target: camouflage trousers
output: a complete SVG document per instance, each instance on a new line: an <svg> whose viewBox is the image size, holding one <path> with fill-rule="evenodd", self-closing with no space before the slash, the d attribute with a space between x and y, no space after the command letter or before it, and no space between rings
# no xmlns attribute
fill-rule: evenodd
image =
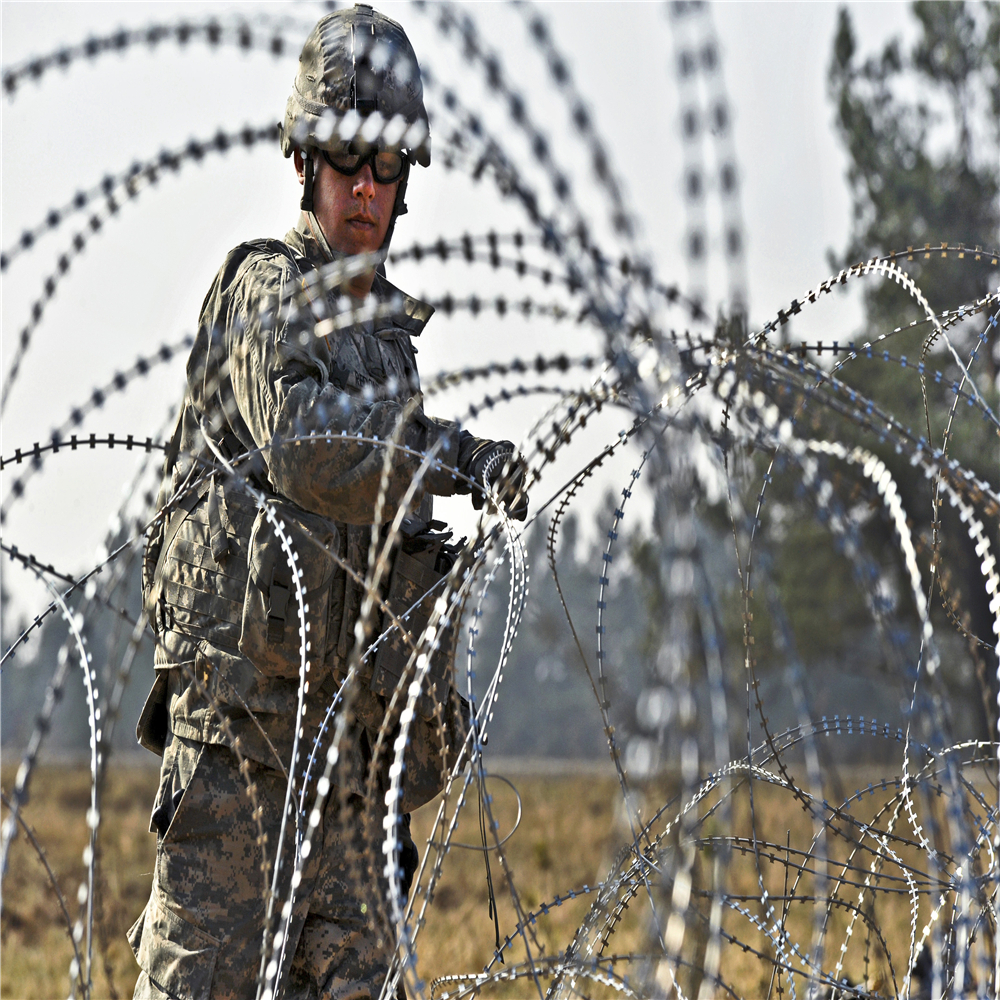
<svg viewBox="0 0 1000 1000"><path fill-rule="evenodd" d="M161 780L151 826L159 835L150 901L127 936L142 970L134 994L135 1000L243 1000L256 996L265 910L260 832L235 755L225 746L199 743L171 735L164 753ZM334 788L313 840L313 849L305 865L290 925L282 976L284 1000L356 1000L378 997L386 978L389 956L368 916L382 883L361 877L362 799L356 794L341 802ZM278 840L287 782L281 773L250 761L249 776L255 783L261 823L271 855ZM286 846L281 892L274 911L280 913L287 893L292 853ZM295 829L290 817L284 843L294 845ZM405 832L404 849L416 850Z"/></svg>

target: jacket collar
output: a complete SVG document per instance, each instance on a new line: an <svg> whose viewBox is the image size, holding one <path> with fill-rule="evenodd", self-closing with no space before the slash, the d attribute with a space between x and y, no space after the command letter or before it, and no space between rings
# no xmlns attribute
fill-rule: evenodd
<svg viewBox="0 0 1000 1000"><path fill-rule="evenodd" d="M387 279L380 268L373 281L372 292L378 301L387 301L397 294L402 297L402 309L396 313L375 322L375 333L385 328L402 328L411 336L419 336L434 312L434 307L400 290ZM330 248L320 231L319 238L315 232L318 222L303 212L294 228L287 233L284 241L295 253L309 260L314 266L319 267L334 260L343 258L344 254Z"/></svg>

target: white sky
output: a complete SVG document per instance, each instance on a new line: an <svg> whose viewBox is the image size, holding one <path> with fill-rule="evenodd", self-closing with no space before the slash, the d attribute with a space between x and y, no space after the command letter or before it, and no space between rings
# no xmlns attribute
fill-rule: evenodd
<svg viewBox="0 0 1000 1000"><path fill-rule="evenodd" d="M201 300L227 250L248 237L281 236L296 220L298 187L276 144L206 160L146 191L91 241L48 307L3 418L2 454L48 439L49 431L113 373L194 328ZM2 102L2 244L9 249L23 230L109 172L224 128L278 121L288 93L303 32L288 32L291 55L240 54L229 47L211 53L203 43L137 48L49 73ZM751 319L761 321L828 275L827 250L845 245L851 221L845 158L834 133L824 84L839 5L818 3L722 3L713 5L741 177ZM683 256L684 210L673 42L665 4L549 3L539 5L612 154L661 281L688 284ZM135 457L119 450L55 456L14 509L3 531L5 541L73 573L86 569L136 467ZM321 11L312 4L1 3L3 67L116 28L235 14L284 16L311 23ZM483 40L498 51L535 119L552 135L553 148L599 234L606 219L605 205L590 181L583 147L567 133L567 113L517 12L504 4L469 4ZM419 342L422 376L469 363L599 349L595 336L576 326L479 319L464 314L450 321L438 315ZM397 227L395 250L443 236L527 228L527 219L485 181L478 186L437 164L415 171L409 194L410 213ZM463 62L457 44L440 36L428 15L398 2L378 5L405 26L423 66L454 85L466 105L477 110L522 162L522 149L501 109ZM165 410L181 394L182 359L132 386L85 424L83 432L161 436ZM11 265L2 288L2 369L6 373L22 326L45 278L80 224L79 216ZM541 286L457 265L448 268L402 265L390 269L391 279L418 296L501 289L510 297L551 298ZM906 4L849 4L863 51L875 50L892 34L912 31ZM795 337L851 337L861 317L856 299L834 299L796 325ZM593 427L542 487L561 483L626 422L613 414ZM542 411L536 402L495 413L469 426L479 434L517 439ZM18 610L35 614L47 602L25 574L5 563L5 584ZM587 505L627 476L635 456L623 455L591 492ZM456 416L485 386L427 406L441 416ZM468 502L446 504L444 515L461 523ZM427 94L432 116L439 97Z"/></svg>

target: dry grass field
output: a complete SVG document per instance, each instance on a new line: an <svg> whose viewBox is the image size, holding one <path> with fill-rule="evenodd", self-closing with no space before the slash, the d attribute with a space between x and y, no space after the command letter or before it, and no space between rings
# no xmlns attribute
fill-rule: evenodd
<svg viewBox="0 0 1000 1000"><path fill-rule="evenodd" d="M131 996L138 970L124 935L148 899L156 840L148 831L149 814L158 776L154 768L115 767L104 787L99 844L104 882L97 896L99 920L95 921L97 942L105 942L107 959L95 958L95 997ZM13 847L3 892L1 996L13 1000L66 997L73 952L62 911L42 865L21 830ZM90 777L88 768L45 766L35 774L24 816L44 849L74 921L78 914L77 892L87 873L82 857L89 835L85 820L90 803ZM14 772L4 767L2 783L5 793L13 786ZM103 950L95 946L95 957Z"/></svg>
<svg viewBox="0 0 1000 1000"><path fill-rule="evenodd" d="M605 775L513 776L522 798L523 819L505 849L525 909L532 909L603 877L626 836L614 779ZM147 899L156 841L146 828L157 775L151 768L118 766L113 770L104 796L100 851L105 860L98 909L94 997L130 997L137 970L123 935ZM745 896L749 917L732 908L724 913L724 929L769 956L773 953L751 919L781 920L806 953L810 952L816 908L803 904L784 905L780 898L792 892L794 876L783 862L801 863L814 831L808 816L786 791L755 784L758 837L776 846L762 849L759 878L752 850L727 852L710 840L697 857L694 892L719 877L733 897ZM6 998L56 998L66 996L72 948L57 899L40 862L22 832L14 846L4 888L1 997ZM478 973L494 952L494 926L489 914L483 853L452 846L426 923L417 940L421 974L428 986L441 973ZM89 778L86 769L47 766L36 775L25 816L44 847L74 921L79 910L76 893L85 874L86 814L89 803ZM755 954L730 945L723 950L722 976L742 997L779 996L769 962ZM554 907L534 924L535 950L551 956L566 948L595 897L583 895ZM879 899L871 915L890 949L897 984L904 974L909 935L909 900L902 891ZM848 942L844 972L855 982L890 979L884 951L860 920ZM640 894L625 911L606 954L649 951L649 902ZM700 825L701 838L749 832L749 799L744 785L729 798L729 814L719 808ZM858 892L844 887L837 894L849 907L833 907L828 916L826 969L833 969ZM504 874L494 854L492 872L499 906L501 937L512 932L516 921ZM513 793L500 781L489 782L502 833L509 830L517 809ZM456 843L479 843L478 814L472 807L454 839ZM428 838L436 809L432 805L415 814L413 832L419 846ZM483 995L515 997L533 995L524 980L492 987ZM851 809L858 820L870 820L886 796L867 797ZM767 918L760 903L760 879L776 908ZM516 943L507 953L507 967L524 959L524 948ZM882 888L899 888L898 873L883 869ZM844 861L848 849L834 841L826 845L831 857ZM815 892L815 879L807 874L797 890L801 895ZM665 802L665 789L647 789L647 801ZM586 987L587 996L612 996L608 987ZM3 769L3 788L10 789L14 772ZM856 862L865 869L872 858L867 854ZM916 869L925 863L910 851ZM830 865L829 876L843 869ZM626 963L616 969L628 975Z"/></svg>

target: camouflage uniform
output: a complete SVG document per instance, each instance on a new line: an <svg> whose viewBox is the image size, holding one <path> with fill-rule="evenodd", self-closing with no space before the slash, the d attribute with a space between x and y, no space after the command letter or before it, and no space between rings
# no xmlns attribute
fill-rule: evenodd
<svg viewBox="0 0 1000 1000"><path fill-rule="evenodd" d="M256 487L333 521L340 558L364 579L385 451L379 446L328 440L288 441L316 430L388 438L406 401L420 391L412 338L418 336L433 310L405 295L399 313L319 339L277 319L274 305L302 285L303 276L331 259L304 216L283 242L262 239L232 250L206 298L188 368L188 391L166 461L160 506L173 499L173 511L147 553L144 580L157 636L156 681L138 725L140 743L164 755L161 783L150 829L159 835L152 898L128 937L143 971L135 996L252 997L259 967L264 891L259 833L232 745L235 738L257 792L261 822L271 851L277 842L286 783L278 762L289 768L296 723L298 669L264 672L239 651L248 579L248 549L256 502L230 477L205 474L219 463L203 437L203 427L229 461L256 451L237 468ZM350 876L350 857L360 852L358 821L373 738L386 704L363 679L354 707L356 720L321 828L322 848L310 856L288 941L290 995L329 997L377 996L387 967L362 914L375 885ZM364 589L340 568L331 580L322 662L311 672L300 745L305 754L344 676ZM457 467L484 442L423 415L404 431L402 442L420 451L444 437L443 462ZM421 460L396 452L384 516L390 519ZM441 759L417 728L407 772L416 782L422 761L432 794ZM440 496L457 491L453 477L438 470L424 483ZM381 303L400 293L378 275L371 294ZM425 520L431 517L430 496L420 498L418 512ZM403 848L413 849L404 830Z"/></svg>
<svg viewBox="0 0 1000 1000"><path fill-rule="evenodd" d="M234 755L225 746L192 741L171 735L164 756L164 779L153 815L159 836L151 900L128 936L142 971L134 994L138 998L246 998L255 996L264 913L264 854L245 779L238 771ZM360 798L353 795L344 806L328 806L316 836L316 848L306 863L289 932L290 945L285 963L285 1000L312 998L363 998L377 996L387 973L386 959L369 928L367 910L373 894L361 877ZM250 762L245 777L254 782L261 823L269 845L277 844L285 787L281 772Z"/></svg>

